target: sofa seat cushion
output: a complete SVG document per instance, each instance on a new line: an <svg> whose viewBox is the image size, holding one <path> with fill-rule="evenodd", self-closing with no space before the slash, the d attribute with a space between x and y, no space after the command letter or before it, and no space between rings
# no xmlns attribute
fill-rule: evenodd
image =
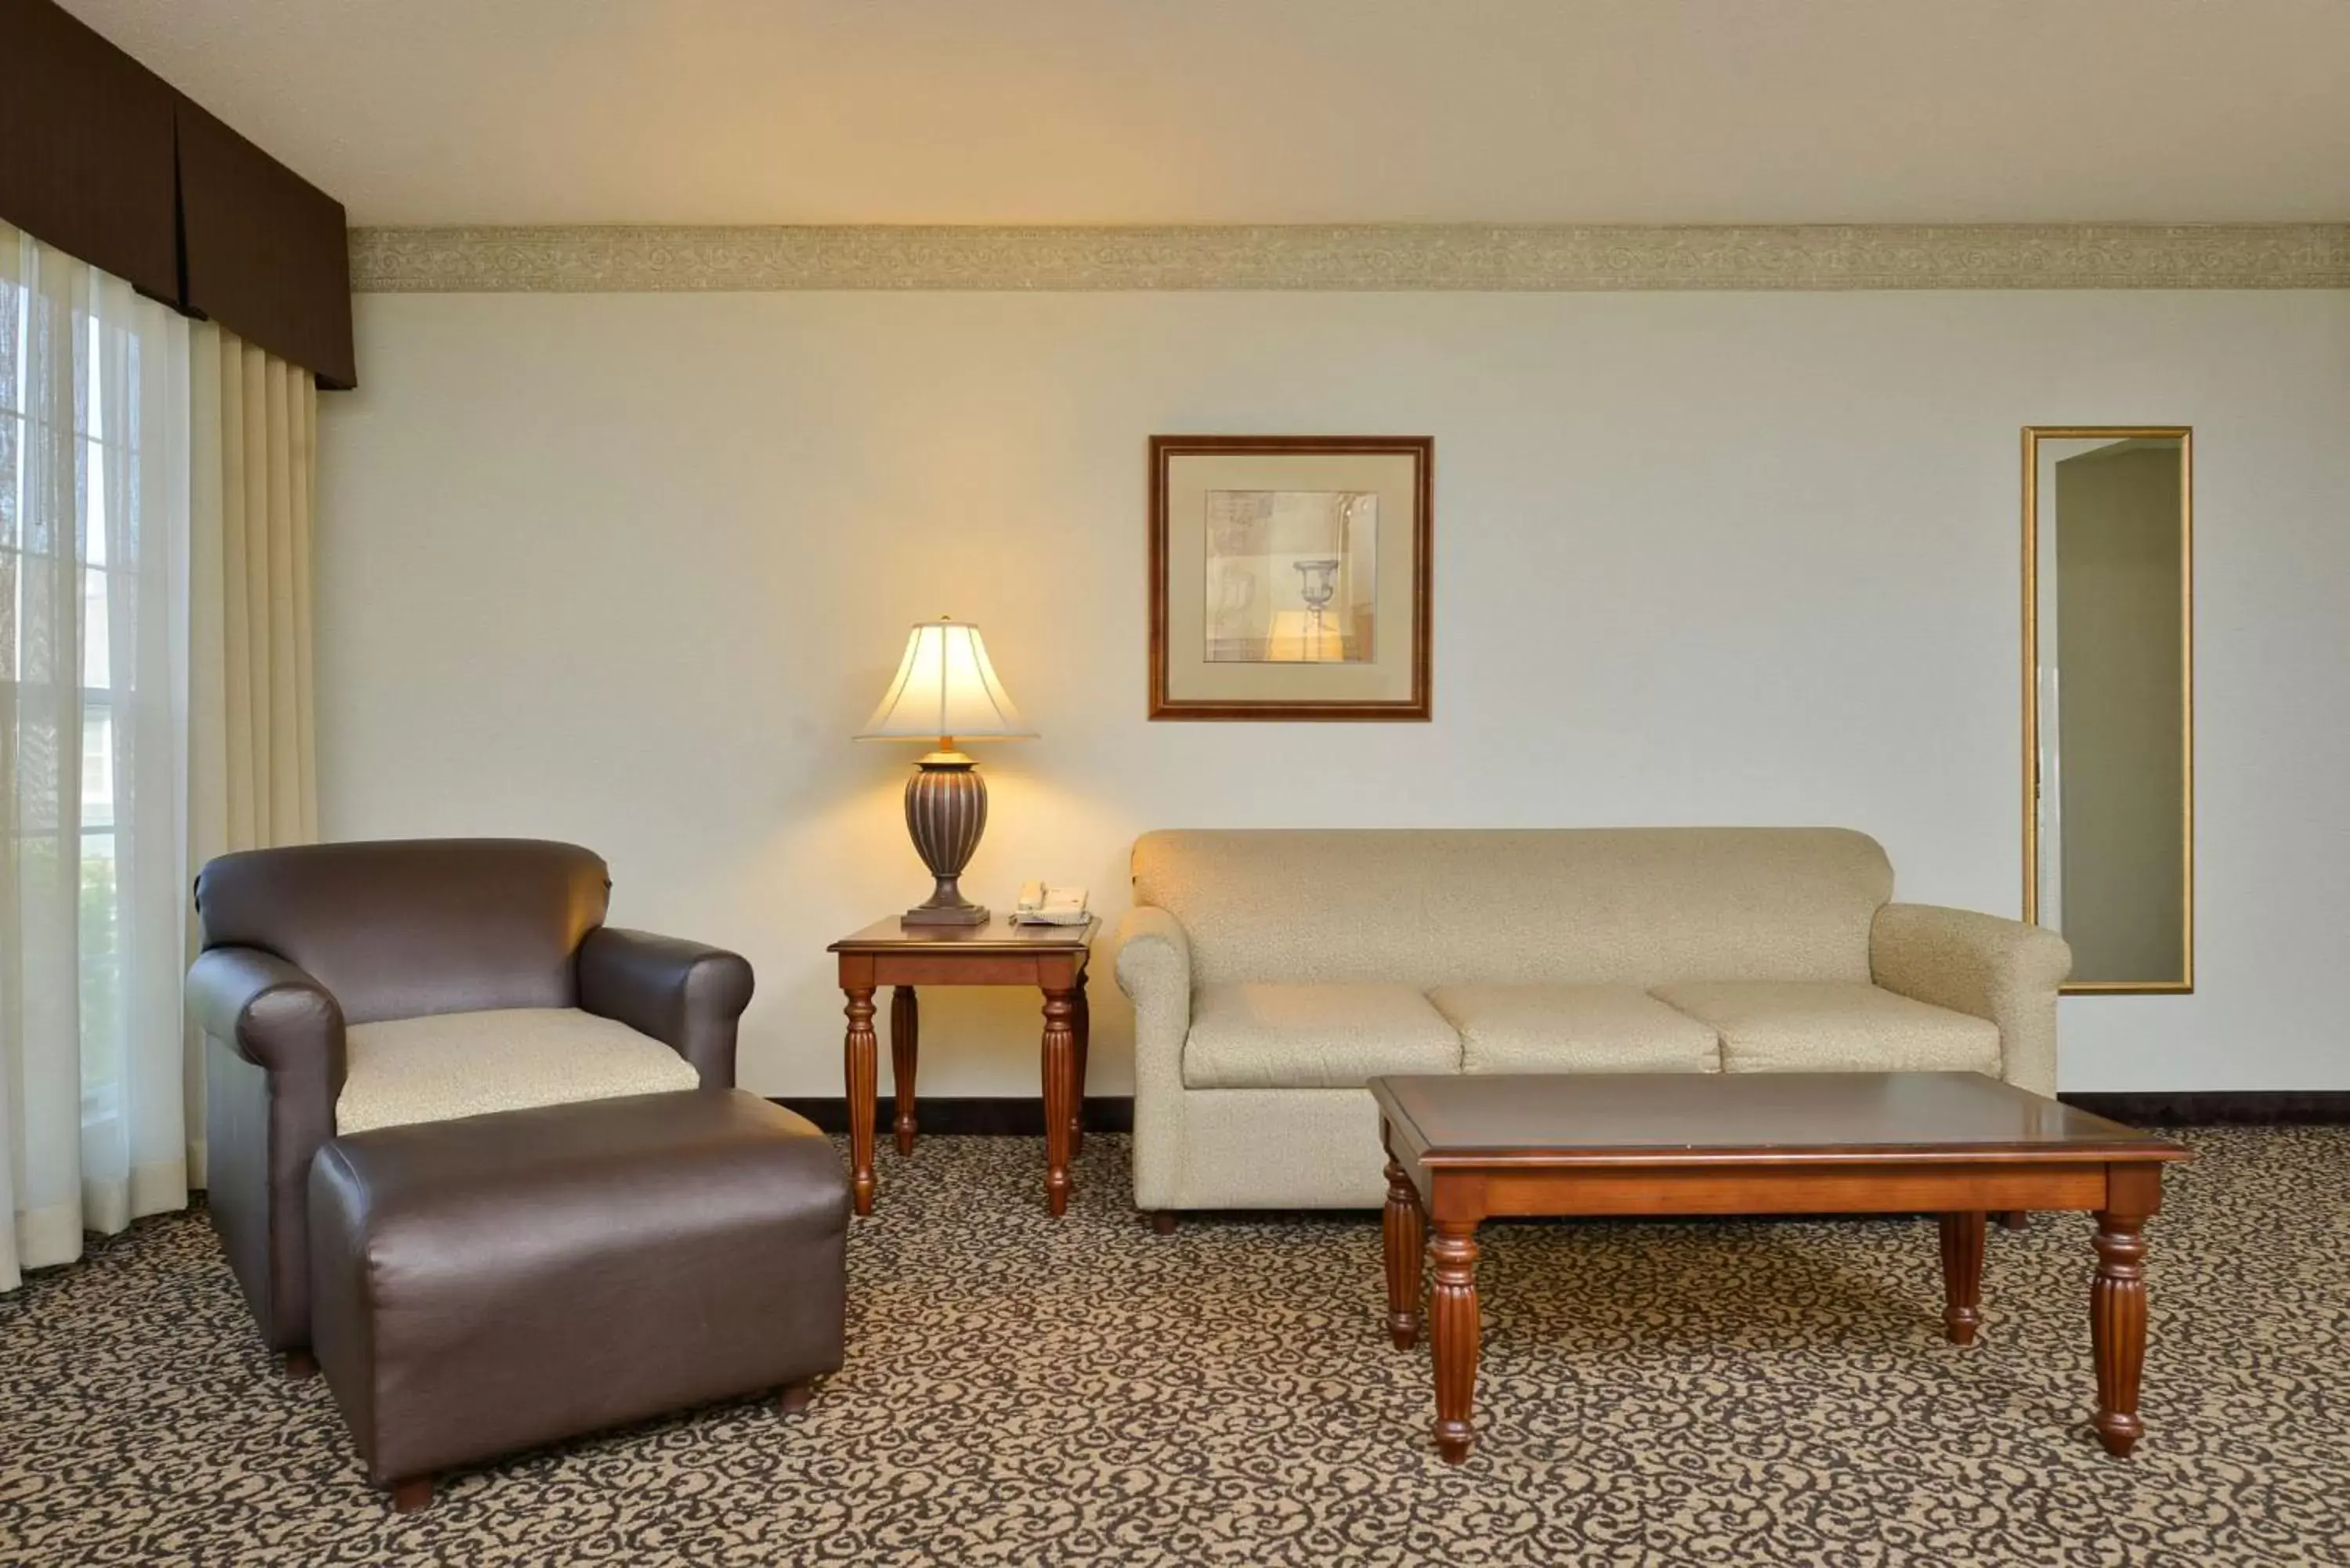
<svg viewBox="0 0 2350 1568"><path fill-rule="evenodd" d="M1388 1074L1454 1073L1461 1069L1460 1037L1419 990L1400 984L1290 984L1240 982L1202 988L1194 995L1192 1019L1183 1053L1183 1080L1188 1088L1359 1088L1371 1077Z"/></svg>
<svg viewBox="0 0 2350 1568"><path fill-rule="evenodd" d="M1782 1071L1971 1071L1998 1075L2002 1059L1999 1031L1991 1022L1913 1000L1866 983L1825 981L1677 983L1656 988L1652 995L1716 1030L1721 1042L1723 1069L1731 1072Z"/></svg>
<svg viewBox="0 0 2350 1568"><path fill-rule="evenodd" d="M348 1075L335 1109L338 1135L546 1106L699 1087L699 1072L671 1047L609 1019L574 1009L500 1009L352 1025L348 1031Z"/></svg>
<svg viewBox="0 0 2350 1568"><path fill-rule="evenodd" d="M1631 986L1612 984L1445 985L1429 992L1430 1001L1460 1034L1463 1073L1712 1072L1721 1070L1721 1041L1712 1028Z"/></svg>

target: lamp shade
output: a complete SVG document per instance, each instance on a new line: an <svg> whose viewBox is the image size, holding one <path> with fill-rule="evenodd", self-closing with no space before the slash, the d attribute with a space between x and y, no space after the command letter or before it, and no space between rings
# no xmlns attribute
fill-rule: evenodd
<svg viewBox="0 0 2350 1568"><path fill-rule="evenodd" d="M1033 738L1035 732L1026 726L993 671L976 626L944 618L913 627L901 663L884 698L857 739L957 740Z"/></svg>

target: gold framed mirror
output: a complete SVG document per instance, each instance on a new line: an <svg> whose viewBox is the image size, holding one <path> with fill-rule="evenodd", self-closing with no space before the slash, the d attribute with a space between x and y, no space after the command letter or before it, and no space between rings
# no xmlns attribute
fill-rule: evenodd
<svg viewBox="0 0 2350 1568"><path fill-rule="evenodd" d="M2189 426L2033 426L2022 429L2024 919L2063 933L2075 955L2065 993L2181 993L2193 991L2192 437Z"/></svg>

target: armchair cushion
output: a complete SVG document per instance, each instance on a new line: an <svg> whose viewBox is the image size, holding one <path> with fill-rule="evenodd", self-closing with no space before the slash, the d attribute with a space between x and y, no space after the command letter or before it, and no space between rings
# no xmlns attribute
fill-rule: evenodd
<svg viewBox="0 0 2350 1568"><path fill-rule="evenodd" d="M574 1009L501 1009L352 1025L348 1032L348 1076L335 1108L338 1135L538 1106L699 1087L700 1073L673 1049L618 1022Z"/></svg>
<svg viewBox="0 0 2350 1568"><path fill-rule="evenodd" d="M1183 1082L1190 1088L1357 1088L1381 1074L1458 1073L1461 1064L1461 1039L1423 994L1409 985L1237 983L1202 988L1195 996L1191 1025L1183 1054Z"/></svg>
<svg viewBox="0 0 2350 1568"><path fill-rule="evenodd" d="M1721 1036L1724 1071L1972 1071L1998 1076L2002 1061L2000 1030L1991 1022L1900 996L1867 983L1837 981L1764 981L1677 984L1659 987L1652 993L1660 1001L1713 1028Z"/></svg>
<svg viewBox="0 0 2350 1568"><path fill-rule="evenodd" d="M1721 1069L1721 1042L1713 1028L1627 985L1446 985L1429 993L1430 1001L1460 1033L1463 1073L1625 1072L1715 1072Z"/></svg>

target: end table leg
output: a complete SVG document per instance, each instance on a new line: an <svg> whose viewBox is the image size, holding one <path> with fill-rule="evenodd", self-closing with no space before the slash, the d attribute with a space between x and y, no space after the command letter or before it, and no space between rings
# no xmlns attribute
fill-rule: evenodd
<svg viewBox="0 0 2350 1568"><path fill-rule="evenodd" d="M1388 1306L1388 1324L1393 1345L1399 1350L1411 1348L1417 1342L1420 1326L1419 1313L1425 1240L1425 1218L1419 1195L1406 1170L1390 1151L1386 1168L1388 1193L1383 1219L1383 1248Z"/></svg>
<svg viewBox="0 0 2350 1568"><path fill-rule="evenodd" d="M851 1142L853 1205L858 1215L870 1214L877 1183L873 1168L877 1086L877 1039L872 1025L874 988L846 988L847 1026L845 1045L845 1073Z"/></svg>
<svg viewBox="0 0 2350 1568"><path fill-rule="evenodd" d="M2137 1406L2145 1345L2147 1308L2143 1265L2146 1248L2141 1233L2145 1219L2109 1211L2097 1214L2098 1229L2093 1241L2099 1261L2092 1288L2091 1324L2098 1396L2095 1429L2108 1454L2127 1457L2144 1430Z"/></svg>
<svg viewBox="0 0 2350 1568"><path fill-rule="evenodd" d="M1940 1254L1946 1303L1944 1316L1946 1337L1955 1345L1973 1344L1981 1323L1980 1303L1987 1217L1981 1212L1945 1213L1939 1216Z"/></svg>
<svg viewBox="0 0 2350 1568"><path fill-rule="evenodd" d="M1433 1249L1432 1331L1437 1409L1434 1436L1441 1456L1447 1462L1459 1463L1466 1459L1474 1440L1471 1415L1482 1331L1475 1279L1477 1222L1439 1220Z"/></svg>
<svg viewBox="0 0 2350 1568"><path fill-rule="evenodd" d="M1070 1149L1073 1157L1083 1152L1085 1092L1087 1077L1089 1044L1089 971L1080 971L1074 1000L1074 1091L1071 1102L1071 1128Z"/></svg>
<svg viewBox="0 0 2350 1568"><path fill-rule="evenodd" d="M1075 1037L1071 1021L1076 1009L1070 989L1046 990L1044 1006L1045 1023L1042 1044L1042 1070L1047 1154L1046 1196L1050 1212L1056 1217L1065 1214L1071 1188L1069 1167L1073 1116L1070 1104L1075 1066Z"/></svg>
<svg viewBox="0 0 2350 1568"><path fill-rule="evenodd" d="M893 1067L894 1139L899 1156L911 1154L917 1132L916 1089L919 1042L919 1007L917 992L912 986L899 985L893 988L890 1022L890 1040Z"/></svg>

